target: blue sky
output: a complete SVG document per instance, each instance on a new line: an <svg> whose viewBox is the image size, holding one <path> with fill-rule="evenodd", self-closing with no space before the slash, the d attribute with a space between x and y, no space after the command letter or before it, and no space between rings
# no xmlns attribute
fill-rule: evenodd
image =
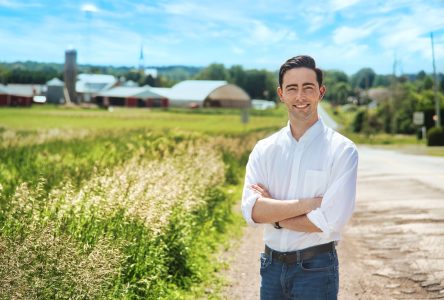
<svg viewBox="0 0 444 300"><path fill-rule="evenodd" d="M371 67L378 73L387 74L392 72L395 56L398 62L396 73L415 73L421 70L432 72L430 32L434 31L436 63L438 72L444 72L444 0L413 1L407 0L390 1L368 0L292 1L239 0L213 1L182 0L162 1L62 1L34 1L0 0L0 61L31 60L45 62L63 62L65 49L72 47L78 50L78 62L98 65L137 66L141 45L143 45L146 65L158 66L173 65L205 66L213 62L224 63L227 67L237 63L247 68L260 68L275 70L288 58L298 54L308 54L313 56L321 68L342 70L351 74L363 67Z"/></svg>

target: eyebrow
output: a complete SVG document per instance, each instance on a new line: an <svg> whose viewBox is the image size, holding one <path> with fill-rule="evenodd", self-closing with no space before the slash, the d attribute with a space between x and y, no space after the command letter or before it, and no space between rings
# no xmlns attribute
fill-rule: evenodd
<svg viewBox="0 0 444 300"><path fill-rule="evenodd" d="M316 85L310 82L306 82L308 83L304 83L303 82L302 87L309 86L314 86ZM298 84L290 84L285 87L287 89L291 87L298 87Z"/></svg>

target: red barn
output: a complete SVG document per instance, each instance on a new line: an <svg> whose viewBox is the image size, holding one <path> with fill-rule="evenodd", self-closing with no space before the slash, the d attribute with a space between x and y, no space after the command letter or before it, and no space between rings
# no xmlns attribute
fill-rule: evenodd
<svg viewBox="0 0 444 300"><path fill-rule="evenodd" d="M0 106L32 106L34 96L41 95L43 92L43 85L25 84L9 84L7 85L0 85Z"/></svg>

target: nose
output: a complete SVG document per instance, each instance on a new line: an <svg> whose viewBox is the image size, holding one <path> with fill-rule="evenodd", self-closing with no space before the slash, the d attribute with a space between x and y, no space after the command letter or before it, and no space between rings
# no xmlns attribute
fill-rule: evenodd
<svg viewBox="0 0 444 300"><path fill-rule="evenodd" d="M303 89L301 89L297 91L295 97L296 95L296 99L304 99L306 95L306 94Z"/></svg>

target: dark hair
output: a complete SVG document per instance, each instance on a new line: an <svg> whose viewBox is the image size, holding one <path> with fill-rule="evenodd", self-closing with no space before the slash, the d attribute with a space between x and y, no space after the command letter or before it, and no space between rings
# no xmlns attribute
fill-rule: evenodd
<svg viewBox="0 0 444 300"><path fill-rule="evenodd" d="M323 71L318 68L316 68L316 64L314 59L312 57L305 55L300 55L289 59L280 67L279 76L279 85L282 89L283 78L285 73L289 70L296 68L300 68L304 67L310 69L312 69L316 74L317 81L320 87L321 85L322 87L323 79Z"/></svg>

